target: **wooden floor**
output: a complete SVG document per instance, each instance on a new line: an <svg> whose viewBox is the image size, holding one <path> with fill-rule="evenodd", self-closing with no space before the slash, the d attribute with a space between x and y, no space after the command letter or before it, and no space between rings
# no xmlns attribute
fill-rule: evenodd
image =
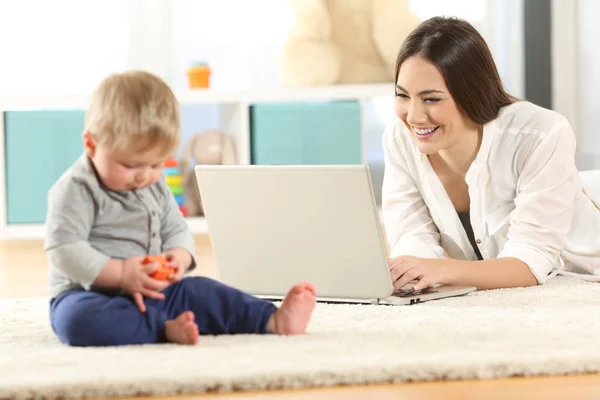
<svg viewBox="0 0 600 400"><path fill-rule="evenodd" d="M373 398L380 400L397 399L421 400L428 399L466 399L475 400L484 399L488 400L503 399L600 399L600 375L588 375L586 376L523 378L515 378L503 380L491 380L421 383L412 383L393 385L364 386L318 389L225 394L217 395L163 397L154 399L188 399L207 398L223 400L230 399L340 399L351 400ZM39 296L46 296L48 292L47 283L47 262L42 249L42 243L38 241L24 241L22 242L0 242L0 298ZM218 278L209 240L205 237L197 237L197 260L200 267L196 274Z"/></svg>

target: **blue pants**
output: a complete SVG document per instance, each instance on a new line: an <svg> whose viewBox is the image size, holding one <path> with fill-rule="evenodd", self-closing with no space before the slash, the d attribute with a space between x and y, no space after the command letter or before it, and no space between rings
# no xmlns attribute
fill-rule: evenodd
<svg viewBox="0 0 600 400"><path fill-rule="evenodd" d="M146 313L141 313L131 297L106 295L98 292L81 290L72 290L63 293L50 301L50 316L52 328L63 343L75 346L110 346L166 342L165 329L165 321L173 319L185 311L193 311L201 335L267 333L267 322L277 307L270 302L257 298L212 279L203 277L188 277L167 287L163 292L165 296L165 300L144 299L147 309Z"/></svg>

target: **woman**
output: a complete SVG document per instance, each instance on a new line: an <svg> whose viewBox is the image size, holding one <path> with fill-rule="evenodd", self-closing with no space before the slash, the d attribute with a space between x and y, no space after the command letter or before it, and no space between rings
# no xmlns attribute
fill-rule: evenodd
<svg viewBox="0 0 600 400"><path fill-rule="evenodd" d="M386 165L383 186L383 216L391 253L390 271L396 290L416 279L415 291L438 284L468 285L483 289L540 285L563 269L591 274L600 266L600 212L582 189L574 159L576 143L572 129L566 119L557 113L514 98L505 92L491 54L484 40L470 24L459 19L435 17L422 23L407 37L398 55L396 66L396 123L385 132L383 142Z"/></svg>

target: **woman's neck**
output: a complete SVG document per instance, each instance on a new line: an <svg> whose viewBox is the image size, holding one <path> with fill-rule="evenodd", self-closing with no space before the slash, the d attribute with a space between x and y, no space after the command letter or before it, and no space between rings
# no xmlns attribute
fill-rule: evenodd
<svg viewBox="0 0 600 400"><path fill-rule="evenodd" d="M464 133L462 139L451 146L438 152L437 156L446 166L449 170L464 177L477 156L481 143L483 130L481 126L475 126Z"/></svg>

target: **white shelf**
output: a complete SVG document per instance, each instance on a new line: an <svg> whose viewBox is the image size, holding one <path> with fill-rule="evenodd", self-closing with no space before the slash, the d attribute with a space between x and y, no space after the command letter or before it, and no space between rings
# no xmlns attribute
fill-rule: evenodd
<svg viewBox="0 0 600 400"><path fill-rule="evenodd" d="M220 128L235 137L238 156L238 162L243 165L250 164L251 155L249 109L251 105L259 103L298 102L312 102L346 100L355 100L360 102L362 108L369 99L380 97L394 97L394 84L390 83L360 84L349 84L287 88L236 90L197 89L176 91L176 95L182 105L194 105L211 104L220 106L219 117ZM74 95L32 97L28 96L4 98L0 92L0 113L9 110L77 109L86 109L89 101L89 95ZM4 158L4 134L3 119L0 117L0 240L41 239L44 235L44 224L8 224L6 220L6 204ZM191 232L196 235L209 233L205 218L187 218ZM365 126L364 121L361 127L362 132L363 160L365 156Z"/></svg>
<svg viewBox="0 0 600 400"><path fill-rule="evenodd" d="M208 234L208 228L205 217L188 217L190 218L186 218L186 220L191 231L193 235Z"/></svg>
<svg viewBox="0 0 600 400"><path fill-rule="evenodd" d="M7 224L2 231L2 240L38 240L43 239L45 224ZM192 217L186 218L189 228L193 235L199 235L208 234L208 227L205 218L201 217Z"/></svg>
<svg viewBox="0 0 600 400"><path fill-rule="evenodd" d="M2 240L21 240L44 239L44 224L8 224L2 228Z"/></svg>
<svg viewBox="0 0 600 400"><path fill-rule="evenodd" d="M89 96L73 95L65 95L63 96L51 96L29 97L30 96L5 98L0 97L0 111L15 110L32 110L55 109L86 109L89 101Z"/></svg>
<svg viewBox="0 0 600 400"><path fill-rule="evenodd" d="M394 87L391 83L363 84L349 84L287 88L278 88L262 90L253 89L247 90L228 91L209 89L197 89L176 91L176 95L182 105L197 104L228 104L241 103L252 104L266 102L330 101L335 100L358 100L376 97L394 95ZM72 108L85 109L89 101L89 95L75 95L53 96L0 98L0 110L45 109L59 109Z"/></svg>
<svg viewBox="0 0 600 400"><path fill-rule="evenodd" d="M342 85L318 86L260 90L236 91L216 91L209 89L199 89L184 91L176 93L179 100L182 104L213 103L246 103L251 104L269 102L290 102L313 101L348 100L353 100L383 96L390 96L394 94L394 87L392 83L387 83L383 84L364 84Z"/></svg>
<svg viewBox="0 0 600 400"><path fill-rule="evenodd" d="M44 232L45 224L8 224L1 233L2 240L8 241L11 240L40 240L44 238ZM204 235L209 233L207 223L205 217L190 217L186 219L190 230L193 235ZM381 206L378 207L378 213L381 221L383 224L383 218Z"/></svg>

